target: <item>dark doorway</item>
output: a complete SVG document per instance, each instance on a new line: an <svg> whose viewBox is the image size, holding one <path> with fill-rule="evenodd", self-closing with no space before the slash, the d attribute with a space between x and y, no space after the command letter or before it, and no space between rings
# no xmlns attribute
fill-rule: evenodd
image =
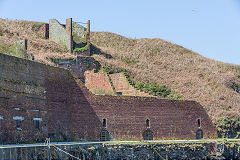
<svg viewBox="0 0 240 160"><path fill-rule="evenodd" d="M147 128L143 133L143 139L146 140L153 140L153 132L149 129L151 128Z"/></svg>
<svg viewBox="0 0 240 160"><path fill-rule="evenodd" d="M105 128L103 128L100 133L100 141L111 141L111 136L107 129Z"/></svg>
<svg viewBox="0 0 240 160"><path fill-rule="evenodd" d="M111 140L111 136L107 129L107 120L105 119L103 119L102 124L102 129L100 133L100 141L110 141Z"/></svg>
<svg viewBox="0 0 240 160"><path fill-rule="evenodd" d="M103 119L103 125L102 123L103 128L106 128L106 122L107 124L106 119Z"/></svg>
<svg viewBox="0 0 240 160"><path fill-rule="evenodd" d="M202 139L203 137L203 133L202 129L198 129L196 133L196 139Z"/></svg>
<svg viewBox="0 0 240 160"><path fill-rule="evenodd" d="M198 128L202 127L201 126L201 119L198 119Z"/></svg>
<svg viewBox="0 0 240 160"><path fill-rule="evenodd" d="M150 120L148 119L147 118L146 123L147 128L150 128Z"/></svg>

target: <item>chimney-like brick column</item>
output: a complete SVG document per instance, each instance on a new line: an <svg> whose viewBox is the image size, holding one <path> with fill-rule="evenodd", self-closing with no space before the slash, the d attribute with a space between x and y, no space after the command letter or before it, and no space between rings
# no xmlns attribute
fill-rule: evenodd
<svg viewBox="0 0 240 160"><path fill-rule="evenodd" d="M86 37L88 48L88 54L90 57L90 20L88 20L87 23L87 33Z"/></svg>
<svg viewBox="0 0 240 160"><path fill-rule="evenodd" d="M66 18L66 32L70 37L70 53L72 53L73 49L73 44L72 29L72 18L68 18L67 20Z"/></svg>
<svg viewBox="0 0 240 160"><path fill-rule="evenodd" d="M26 39L24 39L24 48L26 52L27 50L28 47L27 46L28 40Z"/></svg>

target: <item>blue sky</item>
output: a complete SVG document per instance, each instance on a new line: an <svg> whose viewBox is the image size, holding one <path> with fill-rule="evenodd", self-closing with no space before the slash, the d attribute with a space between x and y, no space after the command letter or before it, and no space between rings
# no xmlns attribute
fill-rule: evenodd
<svg viewBox="0 0 240 160"><path fill-rule="evenodd" d="M161 38L174 43L181 45L194 51L206 57L224 62L236 64L240 64L240 0L121 0L117 1L111 0L62 0L0 0L0 18L14 19L46 22L51 18L55 18L64 24L66 18L72 17L74 21L80 21L84 22L91 19L91 31L106 31L116 33L131 38Z"/></svg>

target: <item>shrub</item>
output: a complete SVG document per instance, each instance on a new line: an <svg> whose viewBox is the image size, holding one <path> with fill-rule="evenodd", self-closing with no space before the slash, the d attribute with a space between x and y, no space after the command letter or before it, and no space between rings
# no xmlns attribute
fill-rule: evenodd
<svg viewBox="0 0 240 160"><path fill-rule="evenodd" d="M152 95L165 98L166 97L171 99L175 99L182 100L182 97L176 93L172 91L166 86L165 85L161 86L160 86L156 83L147 84L143 82L136 82L131 78L129 73L125 71L123 73L131 84L133 84L137 89L142 90Z"/></svg>
<svg viewBox="0 0 240 160"><path fill-rule="evenodd" d="M125 58L121 57L121 61L127 63L125 64L133 65L139 62L140 61L132 60L129 58Z"/></svg>
<svg viewBox="0 0 240 160"><path fill-rule="evenodd" d="M73 51L74 53L83 52L88 50L88 45L85 46L81 48L75 48Z"/></svg>
<svg viewBox="0 0 240 160"><path fill-rule="evenodd" d="M229 118L231 117L221 117L219 121L216 124L218 132L218 137L221 138L239 138L240 132L240 119L235 117Z"/></svg>
<svg viewBox="0 0 240 160"><path fill-rule="evenodd" d="M38 32L40 28L43 24L44 23L36 23L38 24L33 24L32 29L33 32Z"/></svg>
<svg viewBox="0 0 240 160"><path fill-rule="evenodd" d="M136 88L140 89L138 90L143 90L144 86L144 83L142 82L137 82L135 86L136 86Z"/></svg>

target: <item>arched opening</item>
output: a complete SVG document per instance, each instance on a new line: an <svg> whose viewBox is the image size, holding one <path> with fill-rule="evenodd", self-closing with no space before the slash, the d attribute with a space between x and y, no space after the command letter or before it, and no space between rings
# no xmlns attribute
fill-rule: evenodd
<svg viewBox="0 0 240 160"><path fill-rule="evenodd" d="M150 128L150 120L148 119L147 118L146 123L147 128Z"/></svg>
<svg viewBox="0 0 240 160"><path fill-rule="evenodd" d="M111 134L108 132L107 127L107 120L105 119L103 119L102 124L102 130L100 132L100 141L109 141L113 138L111 138Z"/></svg>
<svg viewBox="0 0 240 160"><path fill-rule="evenodd" d="M105 128L106 128L106 123L107 123L105 118L104 120L103 118L102 127Z"/></svg>
<svg viewBox="0 0 240 160"><path fill-rule="evenodd" d="M153 140L153 133L150 129L150 119L146 119L146 128L147 128L143 133L143 139L146 140Z"/></svg>
<svg viewBox="0 0 240 160"><path fill-rule="evenodd" d="M196 133L196 139L202 139L203 137L203 133L202 129L198 129Z"/></svg>
<svg viewBox="0 0 240 160"><path fill-rule="evenodd" d="M198 122L198 128L202 127L201 126L201 119L199 117Z"/></svg>

